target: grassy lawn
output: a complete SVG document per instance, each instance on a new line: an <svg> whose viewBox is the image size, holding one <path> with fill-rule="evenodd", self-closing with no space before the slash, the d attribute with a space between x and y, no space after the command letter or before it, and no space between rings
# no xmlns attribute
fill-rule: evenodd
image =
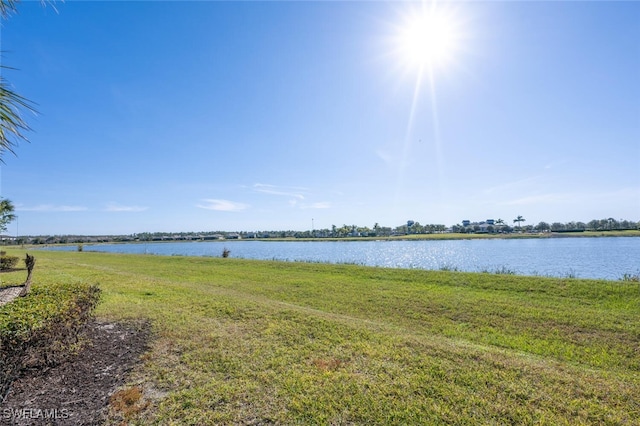
<svg viewBox="0 0 640 426"><path fill-rule="evenodd" d="M156 338L131 380L143 384L152 404L129 420L134 424L460 424L637 424L640 417L640 284L636 282L603 281L452 272L386 269L348 265L311 264L214 258L169 257L38 251L34 287L62 281L83 281L100 284L104 296L97 310L98 317L115 320L144 318L152 321Z"/></svg>

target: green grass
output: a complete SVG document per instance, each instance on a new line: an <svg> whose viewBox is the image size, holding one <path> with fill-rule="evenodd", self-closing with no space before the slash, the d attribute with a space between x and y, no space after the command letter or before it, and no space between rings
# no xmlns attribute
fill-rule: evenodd
<svg viewBox="0 0 640 426"><path fill-rule="evenodd" d="M527 277L513 275L390 269L356 266L259 261L235 259L145 256L68 252L38 252L33 287L62 282L99 283L104 295L96 315L109 319L151 319L155 333L154 343L130 379L154 397L149 407L133 419L139 424L495 424L638 424L640 404L640 283L634 282Z"/></svg>

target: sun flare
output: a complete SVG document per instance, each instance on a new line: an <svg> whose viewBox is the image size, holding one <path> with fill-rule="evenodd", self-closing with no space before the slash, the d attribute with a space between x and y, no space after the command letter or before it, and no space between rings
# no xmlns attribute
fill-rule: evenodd
<svg viewBox="0 0 640 426"><path fill-rule="evenodd" d="M406 18L399 31L398 40L398 45L401 55L408 66L436 68L445 66L451 60L459 46L460 30L454 16L450 13L435 8L414 13Z"/></svg>

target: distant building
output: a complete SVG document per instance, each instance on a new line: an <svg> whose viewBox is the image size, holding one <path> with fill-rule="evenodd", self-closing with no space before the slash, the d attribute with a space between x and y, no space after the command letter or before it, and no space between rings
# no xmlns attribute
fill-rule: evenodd
<svg viewBox="0 0 640 426"><path fill-rule="evenodd" d="M469 220L463 220L462 223L463 227L467 229L467 231L472 230L477 233L491 233L496 232L496 221L493 219L488 219L485 221L476 222L472 222Z"/></svg>

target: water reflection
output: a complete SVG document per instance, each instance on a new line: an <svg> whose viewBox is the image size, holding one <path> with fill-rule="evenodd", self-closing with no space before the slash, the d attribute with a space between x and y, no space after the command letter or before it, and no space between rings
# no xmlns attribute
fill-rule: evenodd
<svg viewBox="0 0 640 426"><path fill-rule="evenodd" d="M640 238L610 237L595 238L502 239L488 240L402 241L321 241L315 242L234 241L84 245L84 251L94 251L145 254L203 256L221 256L224 248L230 249L230 257L269 260L302 261L336 263L346 263L395 268L415 268L437 270L454 270L474 272L504 272L525 275L538 275L564 277L619 279L625 274L637 274L640 270ZM58 250L76 250L74 246L51 248Z"/></svg>

